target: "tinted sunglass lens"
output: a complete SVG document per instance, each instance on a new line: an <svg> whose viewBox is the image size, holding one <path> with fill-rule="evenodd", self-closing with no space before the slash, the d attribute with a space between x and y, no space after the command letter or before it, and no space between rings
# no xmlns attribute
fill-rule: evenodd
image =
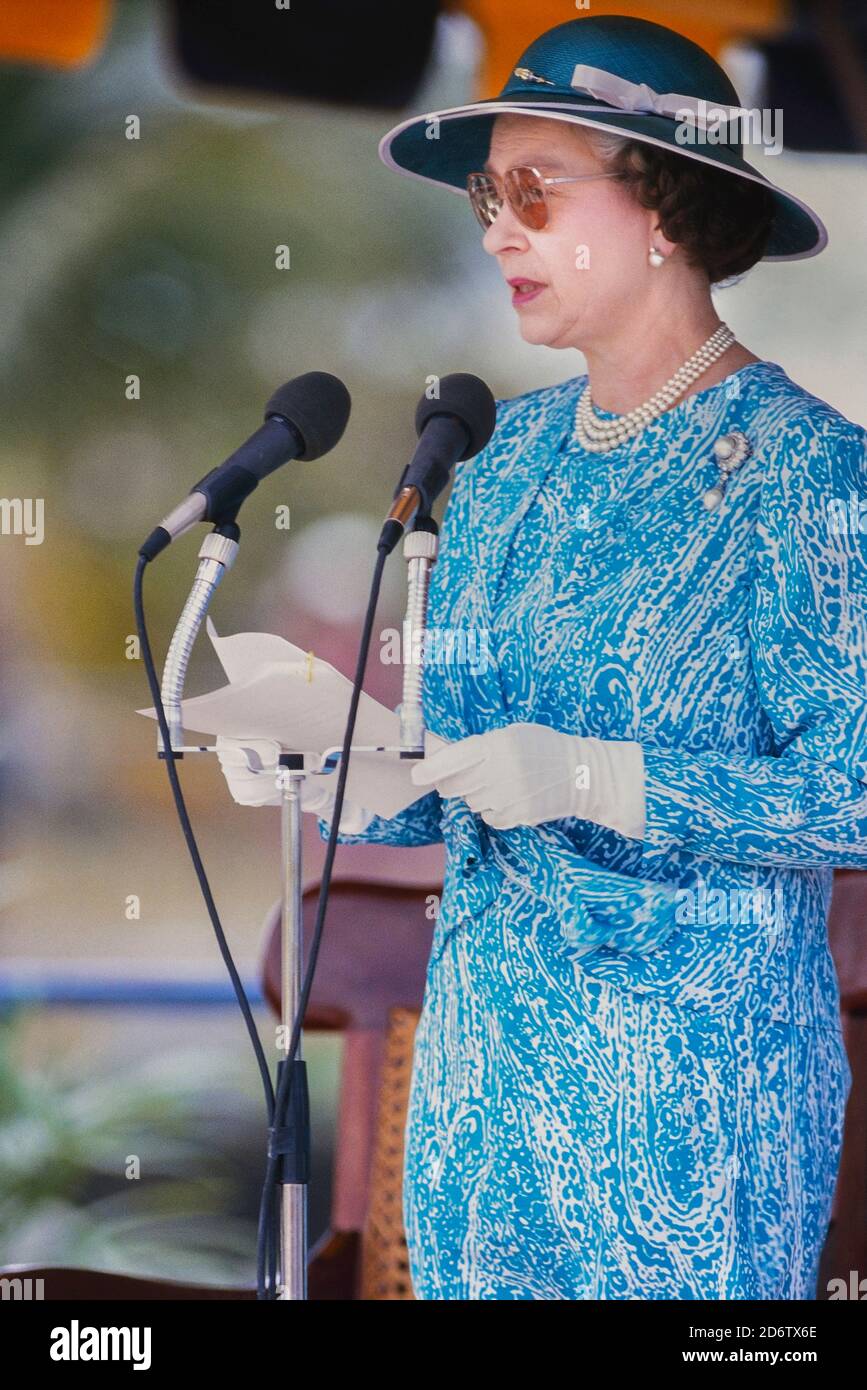
<svg viewBox="0 0 867 1390"><path fill-rule="evenodd" d="M471 175L468 180L468 191L472 207L481 226L486 229L492 224L501 207L501 203L493 181L483 176Z"/></svg>
<svg viewBox="0 0 867 1390"><path fill-rule="evenodd" d="M540 230L547 224L548 214L545 189L532 169L518 168L508 172L506 184L506 191L516 215L528 227L534 230Z"/></svg>

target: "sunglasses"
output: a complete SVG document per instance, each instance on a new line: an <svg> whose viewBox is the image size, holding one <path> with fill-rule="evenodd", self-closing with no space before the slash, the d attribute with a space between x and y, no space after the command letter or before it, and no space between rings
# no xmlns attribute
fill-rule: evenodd
<svg viewBox="0 0 867 1390"><path fill-rule="evenodd" d="M538 231L547 226L550 214L547 185L587 181L604 178L622 178L619 173L602 173L565 177L545 177L533 166L518 166L510 169L504 174L502 194L497 178L481 171L470 173L467 178L467 190L472 208L481 226L487 231L502 208L504 196L515 216L525 227Z"/></svg>

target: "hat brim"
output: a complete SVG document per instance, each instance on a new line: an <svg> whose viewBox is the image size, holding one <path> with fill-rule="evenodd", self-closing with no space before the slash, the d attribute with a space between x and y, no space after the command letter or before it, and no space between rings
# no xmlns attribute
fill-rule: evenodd
<svg viewBox="0 0 867 1390"><path fill-rule="evenodd" d="M675 123L667 117L625 111L596 104L582 105L541 94L528 100L498 98L437 111L408 119L389 130L379 143L379 155L387 166L400 172L466 195L466 175L481 168L488 157L492 127L497 115L508 113L555 119L621 134L664 148L766 187L773 196L775 215L763 261L783 261L803 259L816 255L828 244L828 233L820 218L801 200L775 186L744 159L738 150L726 145L681 145L675 139ZM446 139L438 129L436 139L429 134L433 122L450 124Z"/></svg>

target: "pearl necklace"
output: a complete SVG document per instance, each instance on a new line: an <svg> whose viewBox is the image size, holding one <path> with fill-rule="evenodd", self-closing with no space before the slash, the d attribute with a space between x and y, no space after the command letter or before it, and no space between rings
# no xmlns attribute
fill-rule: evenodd
<svg viewBox="0 0 867 1390"><path fill-rule="evenodd" d="M611 420L601 419L595 414L591 400L589 380L585 386L578 403L572 439L588 451L600 453L610 451L642 430L655 418L661 414L736 341L735 334L724 322L706 341L649 400L627 413Z"/></svg>

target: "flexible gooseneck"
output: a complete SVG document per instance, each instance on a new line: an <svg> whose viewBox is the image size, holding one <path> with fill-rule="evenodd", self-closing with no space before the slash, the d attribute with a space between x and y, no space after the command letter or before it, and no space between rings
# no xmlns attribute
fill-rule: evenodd
<svg viewBox="0 0 867 1390"><path fill-rule="evenodd" d="M418 758L424 756L424 738L425 728L422 701L425 644L430 574L438 550L438 527L430 517L417 518L415 528L405 536L403 550L407 565L407 605L403 628L403 686L400 710L400 758Z"/></svg>
<svg viewBox="0 0 867 1390"><path fill-rule="evenodd" d="M216 589L234 562L238 551L239 528L233 523L227 523L206 536L199 551L199 566L189 595L177 623L165 662L161 684L161 693L170 731L172 751L183 746L182 702L187 670L193 646ZM158 732L158 751L165 756L161 732Z"/></svg>

